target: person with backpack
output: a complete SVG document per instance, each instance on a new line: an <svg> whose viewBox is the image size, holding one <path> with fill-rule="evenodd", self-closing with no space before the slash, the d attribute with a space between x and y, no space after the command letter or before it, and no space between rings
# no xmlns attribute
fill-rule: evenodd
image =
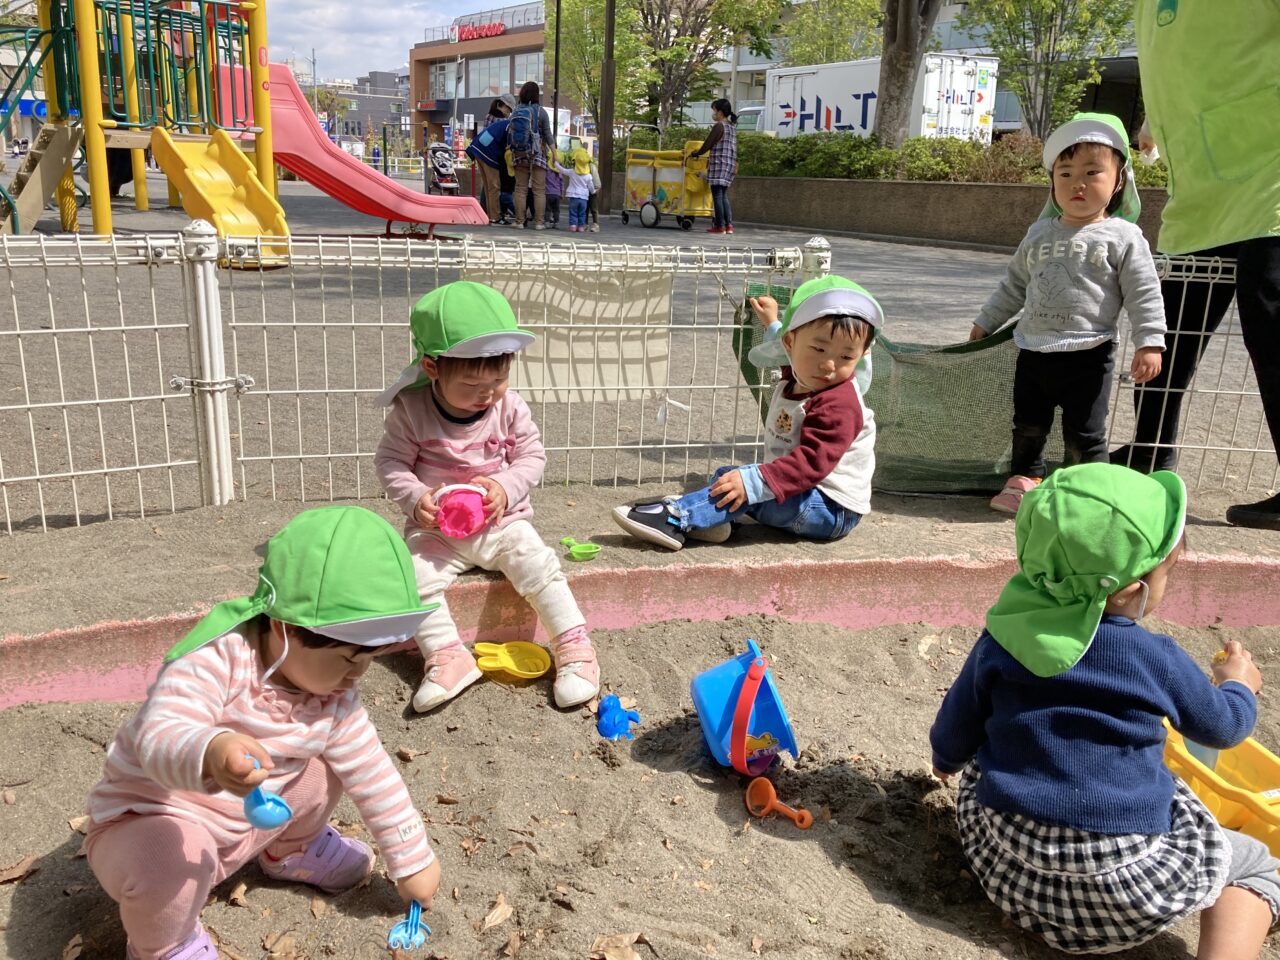
<svg viewBox="0 0 1280 960"><path fill-rule="evenodd" d="M534 202L534 230L545 230L547 155L554 145L550 121L540 105L540 87L535 81L527 81L520 89L519 104L511 116L507 131L507 137L515 168L515 228L524 228L528 192L532 190Z"/></svg>
<svg viewBox="0 0 1280 960"><path fill-rule="evenodd" d="M490 224L501 223L501 186L500 167L504 162L509 118L516 104L516 98L508 92L493 101L484 127L466 148L466 153L473 161L481 177L483 188L483 202L486 208Z"/></svg>

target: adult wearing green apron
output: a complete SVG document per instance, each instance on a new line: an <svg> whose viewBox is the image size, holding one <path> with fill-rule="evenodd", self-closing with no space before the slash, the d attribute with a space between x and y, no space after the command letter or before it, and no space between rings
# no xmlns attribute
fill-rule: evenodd
<svg viewBox="0 0 1280 960"><path fill-rule="evenodd" d="M1150 132L1170 168L1170 181L1157 248L1164 253L1237 259L1237 283L1208 282L1210 272L1161 284L1169 327L1161 375L1134 391L1137 420L1134 443L1113 452L1112 460L1144 471L1173 468L1181 401L1207 343L1235 296L1245 345L1252 360L1275 449L1280 450L1280 0L1136 0L1135 23L1142 88ZM1256 503L1231 506L1227 520L1235 525L1280 530L1279 495Z"/></svg>

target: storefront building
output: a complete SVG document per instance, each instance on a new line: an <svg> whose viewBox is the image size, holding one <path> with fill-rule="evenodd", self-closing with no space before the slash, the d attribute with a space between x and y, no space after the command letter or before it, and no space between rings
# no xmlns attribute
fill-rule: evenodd
<svg viewBox="0 0 1280 960"><path fill-rule="evenodd" d="M517 93L522 84L533 79L542 89L542 104L549 109L551 104L549 51L544 57L544 3L534 2L459 17L448 27L427 29L425 40L412 47L409 58L409 84L415 107L414 124L418 146L441 139L455 118L464 138L470 138L483 121L494 98L505 92Z"/></svg>

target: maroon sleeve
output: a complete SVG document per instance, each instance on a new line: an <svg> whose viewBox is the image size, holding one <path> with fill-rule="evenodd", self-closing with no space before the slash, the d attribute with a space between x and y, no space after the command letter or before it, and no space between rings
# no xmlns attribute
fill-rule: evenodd
<svg viewBox="0 0 1280 960"><path fill-rule="evenodd" d="M815 395L806 408L798 445L788 453L760 466L760 474L778 502L812 490L834 469L861 431L864 423L862 408L853 383L848 382Z"/></svg>

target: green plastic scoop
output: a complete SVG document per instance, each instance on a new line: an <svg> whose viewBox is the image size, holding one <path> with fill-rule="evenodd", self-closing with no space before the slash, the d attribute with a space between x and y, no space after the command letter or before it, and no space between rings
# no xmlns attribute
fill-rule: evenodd
<svg viewBox="0 0 1280 960"><path fill-rule="evenodd" d="M601 549L600 545L589 543L579 543L573 538L567 536L561 539L560 543L568 548L570 559L577 561L588 561L593 559L599 554Z"/></svg>

